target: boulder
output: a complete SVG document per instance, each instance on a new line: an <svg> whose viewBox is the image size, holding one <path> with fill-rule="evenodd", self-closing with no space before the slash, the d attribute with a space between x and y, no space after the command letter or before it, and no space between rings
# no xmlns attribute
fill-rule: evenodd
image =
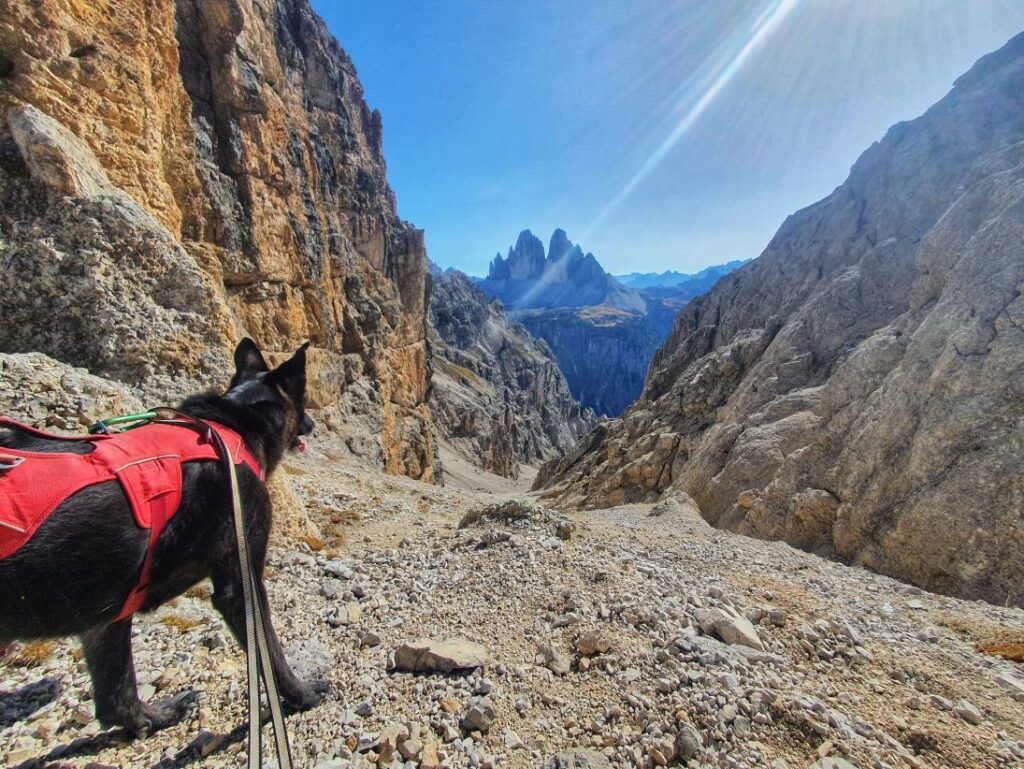
<svg viewBox="0 0 1024 769"><path fill-rule="evenodd" d="M395 650L395 670L409 672L436 672L447 673L484 667L489 663L489 654L486 648L479 644L461 637L442 640L420 639L403 642Z"/></svg>
<svg viewBox="0 0 1024 769"><path fill-rule="evenodd" d="M541 642L537 645L538 658L545 666L557 675L567 675L571 670L571 660L569 656L555 647L553 644Z"/></svg>
<svg viewBox="0 0 1024 769"><path fill-rule="evenodd" d="M764 650L764 645L752 623L744 617L734 612L728 612L719 608L706 608L696 610L695 619L705 634L714 634L726 643L740 645L757 650Z"/></svg>
<svg viewBox="0 0 1024 769"><path fill-rule="evenodd" d="M576 644L576 650L579 655L586 657L607 653L614 647L614 641L609 633L601 630L592 629L581 632Z"/></svg>

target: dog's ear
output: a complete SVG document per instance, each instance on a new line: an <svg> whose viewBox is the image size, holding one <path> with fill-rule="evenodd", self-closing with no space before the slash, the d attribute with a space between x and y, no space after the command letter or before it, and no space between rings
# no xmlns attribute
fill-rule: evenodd
<svg viewBox="0 0 1024 769"><path fill-rule="evenodd" d="M249 338L243 338L234 352L235 373L229 386L229 391L241 383L261 373L268 371L268 367L262 354L255 342Z"/></svg>
<svg viewBox="0 0 1024 769"><path fill-rule="evenodd" d="M304 401L306 385L306 351L309 346L308 342L301 346L293 356L271 372L268 378L268 382L278 385L283 389L296 404Z"/></svg>

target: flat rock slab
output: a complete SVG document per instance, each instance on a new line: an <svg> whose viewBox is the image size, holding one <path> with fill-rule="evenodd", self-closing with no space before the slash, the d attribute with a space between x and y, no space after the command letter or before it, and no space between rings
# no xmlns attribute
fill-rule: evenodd
<svg viewBox="0 0 1024 769"><path fill-rule="evenodd" d="M400 671L415 672L441 672L446 673L483 667L489 662L490 656L486 648L479 644L461 637L442 640L418 639L401 643L395 650L395 668Z"/></svg>
<svg viewBox="0 0 1024 769"><path fill-rule="evenodd" d="M726 643L748 647L752 649L763 651L764 646L756 630L751 622L745 618L735 613L728 613L719 608L699 609L695 616L703 632L707 634L714 634Z"/></svg>
<svg viewBox="0 0 1024 769"><path fill-rule="evenodd" d="M857 766L842 758L826 757L817 761L808 768L810 769L858 769Z"/></svg>
<svg viewBox="0 0 1024 769"><path fill-rule="evenodd" d="M558 753L550 758L544 765L544 769L610 769L610 764L608 758L599 752L587 749L570 749Z"/></svg>

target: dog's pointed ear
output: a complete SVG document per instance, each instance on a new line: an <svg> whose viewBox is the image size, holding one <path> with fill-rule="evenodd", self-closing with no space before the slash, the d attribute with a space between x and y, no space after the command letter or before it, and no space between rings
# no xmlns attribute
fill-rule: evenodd
<svg viewBox="0 0 1024 769"><path fill-rule="evenodd" d="M262 354L255 342L249 338L243 338L234 352L235 373L229 386L229 391L241 383L261 373L268 371L268 367Z"/></svg>
<svg viewBox="0 0 1024 769"><path fill-rule="evenodd" d="M306 351L310 345L308 341L298 349L294 355L271 372L267 379L283 388L288 395L296 402L304 398L306 386Z"/></svg>

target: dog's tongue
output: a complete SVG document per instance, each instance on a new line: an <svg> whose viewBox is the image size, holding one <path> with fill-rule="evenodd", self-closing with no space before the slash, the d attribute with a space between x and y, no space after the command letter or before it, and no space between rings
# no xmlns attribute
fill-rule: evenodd
<svg viewBox="0 0 1024 769"><path fill-rule="evenodd" d="M301 436L297 436L297 450L300 452L306 452L306 444L304 438Z"/></svg>

